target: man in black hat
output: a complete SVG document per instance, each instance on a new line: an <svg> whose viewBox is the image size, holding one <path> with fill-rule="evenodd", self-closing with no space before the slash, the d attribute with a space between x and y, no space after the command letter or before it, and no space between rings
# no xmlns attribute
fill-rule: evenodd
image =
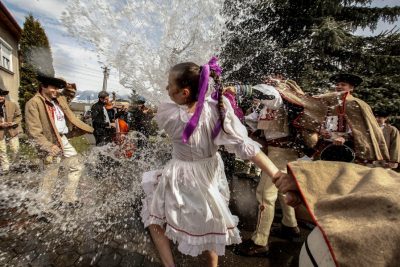
<svg viewBox="0 0 400 267"><path fill-rule="evenodd" d="M22 132L21 124L22 116L20 110L17 104L6 99L7 94L10 92L0 87L0 160L1 166L3 173L7 173L10 168L10 161L7 154L7 144L8 144L12 153L12 161L14 160L19 150L19 141L18 134Z"/></svg>
<svg viewBox="0 0 400 267"><path fill-rule="evenodd" d="M106 106L109 102L109 94L105 91L101 91L98 95L98 102L92 105L91 109L92 123L94 130L94 135L96 142L96 146L101 146L111 142L112 138L115 133L115 127L114 118L110 118L110 113L107 111Z"/></svg>
<svg viewBox="0 0 400 267"><path fill-rule="evenodd" d="M338 104L332 107L328 112L325 123L321 127L320 133L323 139L319 148L321 154L321 158L327 160L333 160L339 158L332 154L331 148L328 156L324 154L324 146L331 144L339 146L346 146L347 151L338 147L338 153L344 153L343 158L352 158L350 154L354 152L354 161L358 163L367 164L373 166L380 165L385 161L389 161L389 155L382 132L374 117L373 113L369 105L360 99L352 96L352 92L363 82L362 78L356 75L344 73L342 74L337 74L331 77L330 81L335 84L335 89L338 93Z"/></svg>
<svg viewBox="0 0 400 267"><path fill-rule="evenodd" d="M67 104L60 104L57 99L58 91L66 86L66 82L64 80L50 76L39 74L37 78L39 82L38 93L28 101L25 107L26 125L27 133L37 148L40 156L43 160L46 170L43 176L40 191L42 194L42 199L44 203L49 203L51 200L55 181L58 176L58 171L61 164L68 170L68 181L63 194L62 201L66 203L73 203L77 201L76 190L77 189L83 166L74 147L69 142L66 135L74 135L74 133L85 134L85 128L82 122L72 114Z"/></svg>
<svg viewBox="0 0 400 267"><path fill-rule="evenodd" d="M146 100L143 96L139 96L137 100L134 103L131 110L132 119L130 127L144 135L147 139L150 135L151 129L151 121L154 116L154 115L153 111L145 106ZM146 146L147 142L144 138L140 138L138 141L138 147L141 147Z"/></svg>

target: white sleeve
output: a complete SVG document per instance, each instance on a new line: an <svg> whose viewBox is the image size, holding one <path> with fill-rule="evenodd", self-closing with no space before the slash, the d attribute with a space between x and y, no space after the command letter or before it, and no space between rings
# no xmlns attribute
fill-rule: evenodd
<svg viewBox="0 0 400 267"><path fill-rule="evenodd" d="M238 157L245 160L254 157L260 150L261 145L248 137L247 129L240 121L234 113L234 111L230 104L228 100L224 96L223 100L226 111L224 122L224 126L214 140L214 144L219 145L224 145L227 150L231 153L235 153ZM219 116L216 114L217 118Z"/></svg>
<svg viewBox="0 0 400 267"><path fill-rule="evenodd" d="M177 121L179 118L179 108L175 103L169 102L164 102L159 105L155 118L156 121L160 130L163 129L165 130L167 134L171 135L174 131L177 123Z"/></svg>

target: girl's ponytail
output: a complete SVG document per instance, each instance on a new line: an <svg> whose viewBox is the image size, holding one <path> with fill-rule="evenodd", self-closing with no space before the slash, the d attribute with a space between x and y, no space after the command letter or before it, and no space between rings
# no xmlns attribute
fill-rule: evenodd
<svg viewBox="0 0 400 267"><path fill-rule="evenodd" d="M222 100L223 89L220 77L222 70L216 61L219 60L215 57L212 57L208 63L199 68L200 72L200 76L198 82L198 87L194 87L190 89L199 88L196 94L197 102L195 110L192 116L186 125L182 134L182 142L187 143L190 137L196 128L200 118L208 89L209 87L209 77L212 77L214 79L216 88L214 93L218 94L218 106L219 120L213 131L213 137L214 139L222 128L223 130L223 123L225 115L224 108Z"/></svg>
<svg viewBox="0 0 400 267"><path fill-rule="evenodd" d="M222 99L223 97L223 85L220 78L220 74L219 76L214 70L211 70L210 73L210 77L212 77L215 83L215 89L217 92L217 97L218 95L217 101L218 101L217 105L219 118L222 130L225 132L224 128L225 110L224 104Z"/></svg>

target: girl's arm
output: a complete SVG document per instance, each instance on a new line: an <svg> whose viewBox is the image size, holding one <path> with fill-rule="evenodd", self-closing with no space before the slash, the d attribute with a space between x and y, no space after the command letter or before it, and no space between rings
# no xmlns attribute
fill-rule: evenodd
<svg viewBox="0 0 400 267"><path fill-rule="evenodd" d="M296 207L302 203L301 197L298 191L297 186L294 181L293 177L288 174L281 172L269 158L261 151L257 155L250 159L253 162L266 173L271 177L273 182L280 192L286 194L285 199L285 203L293 207Z"/></svg>
<svg viewBox="0 0 400 267"><path fill-rule="evenodd" d="M263 173L264 172L274 180L279 178L282 175L284 175L269 158L261 151L260 152L255 155L257 156L252 157L250 160L255 163L258 167L262 169Z"/></svg>

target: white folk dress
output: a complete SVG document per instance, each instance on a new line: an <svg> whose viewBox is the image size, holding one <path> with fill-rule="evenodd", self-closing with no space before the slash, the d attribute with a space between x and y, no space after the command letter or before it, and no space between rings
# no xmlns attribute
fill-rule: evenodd
<svg viewBox="0 0 400 267"><path fill-rule="evenodd" d="M145 227L155 223L166 227L165 235L179 245L177 250L187 255L196 256L207 250L215 251L219 255L224 255L226 245L236 244L242 242L237 228L238 218L232 215L228 207L230 194L224 170L223 162L217 150L219 145L224 145L227 149L243 159L250 159L260 151L260 145L249 138L246 129L235 115L231 106L225 98L224 103L227 110L224 123L225 132L221 131L213 141L212 132L218 120L217 102L211 98L207 98L197 126L186 145L180 140L185 126L192 115L186 111L185 107L172 103L164 103L159 106L156 119L160 128L165 130L171 138L173 142L172 160L161 170L144 173L142 183L145 194L141 216Z"/></svg>

